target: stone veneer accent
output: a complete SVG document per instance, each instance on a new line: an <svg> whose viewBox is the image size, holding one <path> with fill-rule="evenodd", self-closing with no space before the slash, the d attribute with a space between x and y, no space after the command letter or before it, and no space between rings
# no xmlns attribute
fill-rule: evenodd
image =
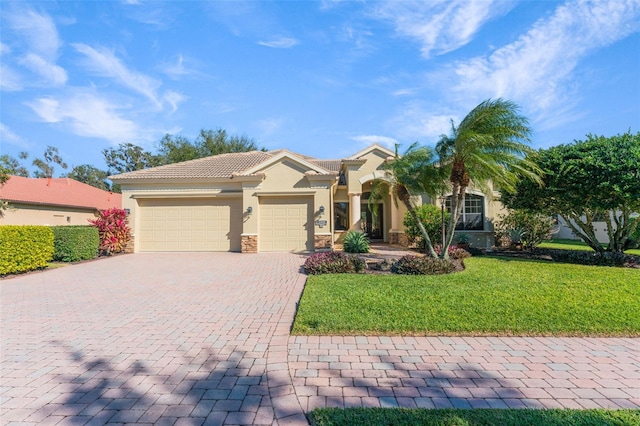
<svg viewBox="0 0 640 426"><path fill-rule="evenodd" d="M258 235L241 235L241 253L258 253Z"/></svg>
<svg viewBox="0 0 640 426"><path fill-rule="evenodd" d="M327 250L331 249L332 245L332 235L315 235L314 238L314 249L317 250Z"/></svg>
<svg viewBox="0 0 640 426"><path fill-rule="evenodd" d="M390 232L389 235L389 243L392 244L397 244L408 248L409 244L408 238L406 234L401 232Z"/></svg>
<svg viewBox="0 0 640 426"><path fill-rule="evenodd" d="M134 253L135 247L135 240L133 236L131 236L131 237L127 243L126 244L124 249L124 253L130 254L128 253Z"/></svg>

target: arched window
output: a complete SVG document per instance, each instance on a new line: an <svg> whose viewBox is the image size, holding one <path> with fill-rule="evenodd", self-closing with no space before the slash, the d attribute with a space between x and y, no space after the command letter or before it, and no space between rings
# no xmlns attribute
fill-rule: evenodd
<svg viewBox="0 0 640 426"><path fill-rule="evenodd" d="M471 194L465 194L465 203L455 228L457 230L484 230L484 197L479 195ZM447 197L446 205L447 211L451 213L451 196Z"/></svg>

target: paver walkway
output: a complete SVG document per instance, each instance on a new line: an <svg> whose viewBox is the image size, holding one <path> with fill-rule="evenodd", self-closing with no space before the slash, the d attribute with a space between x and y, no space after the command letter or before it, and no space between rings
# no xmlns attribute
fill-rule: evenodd
<svg viewBox="0 0 640 426"><path fill-rule="evenodd" d="M305 411L327 406L342 407L510 408L640 408L640 339L575 338L449 337L390 337L292 336L289 341L289 366L296 392Z"/></svg>
<svg viewBox="0 0 640 426"><path fill-rule="evenodd" d="M306 276L300 273L303 257L287 254L188 253L128 255L0 281L0 424L29 424L307 424L303 413L318 406L603 407L640 408L640 339L382 337L314 337L288 336Z"/></svg>

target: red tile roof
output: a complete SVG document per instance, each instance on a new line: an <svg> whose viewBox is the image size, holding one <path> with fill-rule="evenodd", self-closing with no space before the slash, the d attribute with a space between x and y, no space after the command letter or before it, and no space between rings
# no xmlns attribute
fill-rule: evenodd
<svg viewBox="0 0 640 426"><path fill-rule="evenodd" d="M11 202L19 202L33 204L39 204L74 207L94 208L98 210L103 210L114 207L122 208L122 198L121 194L102 190L69 178L28 178L11 175L9 180L0 188L0 199Z"/></svg>

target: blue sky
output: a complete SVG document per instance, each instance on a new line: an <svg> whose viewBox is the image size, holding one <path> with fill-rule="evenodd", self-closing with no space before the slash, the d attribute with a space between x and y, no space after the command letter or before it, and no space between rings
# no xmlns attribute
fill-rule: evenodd
<svg viewBox="0 0 640 426"><path fill-rule="evenodd" d="M201 129L222 128L233 134L245 134L267 149L283 148L320 158L343 158L375 142L392 148L395 143L432 145L470 110L484 99L502 97L518 102L534 130L533 147L546 147L583 139L587 133L612 135L640 128L640 2L619 0L596 2L570 1L494 1L362 2L358 1L288 2L86 1L1 2L0 75L0 153L15 156L26 150L32 158L42 155L47 145L56 146L70 167L87 163L106 170L101 150L128 141L152 150L165 132L193 139Z"/></svg>

